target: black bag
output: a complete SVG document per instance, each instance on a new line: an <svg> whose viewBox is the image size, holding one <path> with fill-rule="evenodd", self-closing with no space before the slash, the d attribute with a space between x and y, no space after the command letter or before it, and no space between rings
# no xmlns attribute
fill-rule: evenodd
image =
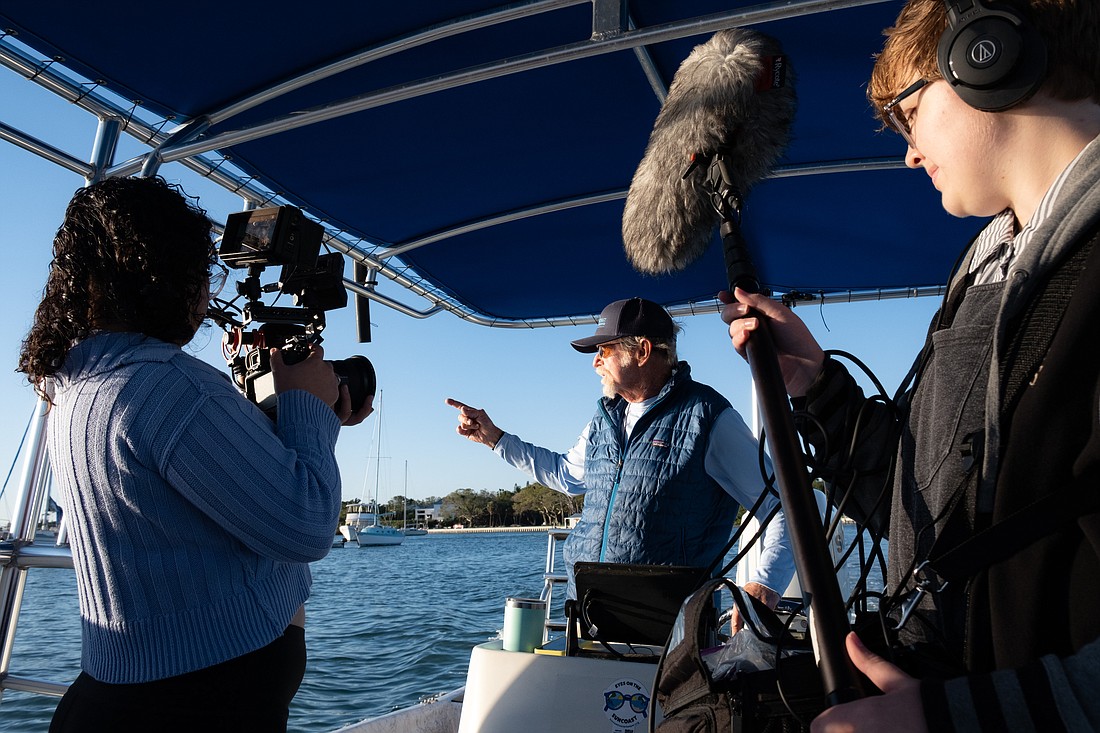
<svg viewBox="0 0 1100 733"><path fill-rule="evenodd" d="M683 623L683 638L668 648L655 679L656 696L665 718L655 729L660 733L715 733L720 730L738 733L792 733L808 731L810 721L826 707L819 672L806 639L796 639L783 630L783 624L774 613L725 578L717 578L706 583L684 602L678 621ZM717 616L713 603L715 592L724 586L729 588L744 618L751 618L746 605L752 604L755 616L763 621L764 628L747 621L745 633L753 633L762 641L786 649L801 652L777 660L776 668L742 673L730 680L714 680L701 654L717 637Z"/></svg>

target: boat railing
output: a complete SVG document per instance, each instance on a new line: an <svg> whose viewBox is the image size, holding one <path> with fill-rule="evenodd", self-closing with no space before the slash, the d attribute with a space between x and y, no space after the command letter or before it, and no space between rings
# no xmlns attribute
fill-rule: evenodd
<svg viewBox="0 0 1100 733"><path fill-rule="evenodd" d="M559 617L555 615L554 592L556 587L563 586L567 583L567 573L563 570L558 570L556 563L558 543L565 540L572 530L565 528L553 528L548 531L547 551L545 564L543 589L540 595L540 600L544 601L546 606L546 617L544 623L543 642L549 641L551 633L565 633L567 625L564 615Z"/></svg>
<svg viewBox="0 0 1100 733"><path fill-rule="evenodd" d="M0 700L5 689L61 697L68 688L68 684L32 679L11 674L11 663L17 624L22 604L28 571L33 568L73 568L72 553L66 545L66 530L64 517L57 532L57 545L36 545L34 541L38 518L42 513L49 492L50 472L45 447L46 403L41 399L31 420L21 452L23 463L11 524L11 538L0 544Z"/></svg>

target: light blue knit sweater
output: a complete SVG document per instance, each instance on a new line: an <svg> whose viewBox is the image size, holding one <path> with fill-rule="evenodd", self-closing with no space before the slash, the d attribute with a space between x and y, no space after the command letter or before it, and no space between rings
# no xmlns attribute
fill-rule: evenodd
<svg viewBox="0 0 1100 733"><path fill-rule="evenodd" d="M311 580L307 563L323 558L330 549L341 502L340 480L334 453L340 423L331 408L306 391L292 391L279 396L277 426L237 392L224 373L169 344L133 333L101 333L74 346L56 380L55 406L48 415L49 452L73 551L82 620L82 668L95 679L110 683L140 683L194 671L261 648L280 636L309 593Z"/></svg>

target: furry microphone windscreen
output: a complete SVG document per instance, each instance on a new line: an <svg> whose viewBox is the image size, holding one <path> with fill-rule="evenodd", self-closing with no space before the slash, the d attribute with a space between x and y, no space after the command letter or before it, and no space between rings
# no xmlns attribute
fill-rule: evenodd
<svg viewBox="0 0 1100 733"><path fill-rule="evenodd" d="M749 29L731 29L718 32L709 41L696 47L676 72L665 102L658 115L643 158L635 174L627 196L622 227L624 249L635 270L654 275L681 270L704 254L719 219L706 188L706 165L698 166L684 179L694 154L712 155L721 148L727 149L735 185L743 197L758 180L766 176L787 145L796 105L793 77L777 40Z"/></svg>

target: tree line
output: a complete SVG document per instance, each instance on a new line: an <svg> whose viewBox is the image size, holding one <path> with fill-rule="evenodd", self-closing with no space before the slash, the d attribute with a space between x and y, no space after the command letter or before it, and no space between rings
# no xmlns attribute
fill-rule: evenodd
<svg viewBox="0 0 1100 733"><path fill-rule="evenodd" d="M458 524L469 527L546 526L564 526L568 517L579 512L583 506L583 496L571 497L539 483L529 483L522 487L515 485L512 490L478 491L468 488L461 488L441 498L437 497L415 500L398 495L381 505L378 512L382 523L397 526L416 524L416 509L441 505L439 515L429 523L429 528L448 527ZM344 524L345 506L340 522Z"/></svg>

